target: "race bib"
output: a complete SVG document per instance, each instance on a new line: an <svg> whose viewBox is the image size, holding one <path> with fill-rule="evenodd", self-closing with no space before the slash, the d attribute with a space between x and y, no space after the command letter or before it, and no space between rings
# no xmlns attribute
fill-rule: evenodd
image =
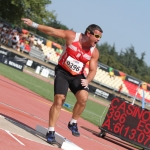
<svg viewBox="0 0 150 150"><path fill-rule="evenodd" d="M69 70L70 73L74 75L75 75L79 74L82 70L83 66L83 63L77 60L76 60L73 58L69 56L66 60L65 63L65 64Z"/></svg>

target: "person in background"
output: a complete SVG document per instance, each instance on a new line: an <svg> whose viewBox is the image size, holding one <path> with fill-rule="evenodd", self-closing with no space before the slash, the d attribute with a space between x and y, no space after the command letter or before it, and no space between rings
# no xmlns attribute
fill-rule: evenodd
<svg viewBox="0 0 150 150"><path fill-rule="evenodd" d="M0 28L3 28L3 23L4 22L0 21Z"/></svg>
<svg viewBox="0 0 150 150"><path fill-rule="evenodd" d="M31 48L34 44L34 42L35 38L33 34L29 37L29 44Z"/></svg>
<svg viewBox="0 0 150 150"><path fill-rule="evenodd" d="M18 31L13 32L14 34L12 39L12 43L13 49L17 50L18 52L19 50L19 43L20 39Z"/></svg>
<svg viewBox="0 0 150 150"><path fill-rule="evenodd" d="M43 40L38 38L37 43L37 48L38 46L41 50L42 48L42 46Z"/></svg>
<svg viewBox="0 0 150 150"><path fill-rule="evenodd" d="M8 42L9 36L11 32L12 31L7 30L5 36L4 45L8 45Z"/></svg>
<svg viewBox="0 0 150 150"><path fill-rule="evenodd" d="M123 88L123 84L122 83L119 87L118 92L119 95L121 95L121 92Z"/></svg>
<svg viewBox="0 0 150 150"><path fill-rule="evenodd" d="M55 144L56 143L55 136L55 126L60 114L61 109L66 98L68 90L69 87L75 96L77 101L76 102L74 106L72 116L68 124L68 127L71 131L73 136L80 136L80 132L78 130L77 121L85 108L88 97L89 88L88 85L92 80L96 74L99 56L99 52L97 48L96 49L96 44L98 43L102 36L103 31L98 25L94 24L89 25L86 29L84 33L78 33L71 30L56 29L52 27L38 24L27 18L22 18L22 20L26 25L31 26L51 36L61 38L66 40L66 44L62 53L59 59L58 64L55 69L54 93L54 100L53 104L50 109L49 114L49 126L48 131L46 136L47 140L47 142L51 144ZM85 77L83 73L85 65L89 60L89 72L86 78Z"/></svg>
<svg viewBox="0 0 150 150"><path fill-rule="evenodd" d="M51 57L51 52L49 52L45 57L45 61L48 62L50 61Z"/></svg>
<svg viewBox="0 0 150 150"><path fill-rule="evenodd" d="M25 48L25 42L26 38L22 36L20 39L19 44L19 48L22 53L24 52Z"/></svg>
<svg viewBox="0 0 150 150"><path fill-rule="evenodd" d="M10 32L8 39L8 44L6 44L10 47L12 47L12 41L14 34L13 32Z"/></svg>
<svg viewBox="0 0 150 150"><path fill-rule="evenodd" d="M110 78L114 77L113 78L115 79L114 69L112 67L109 71Z"/></svg>

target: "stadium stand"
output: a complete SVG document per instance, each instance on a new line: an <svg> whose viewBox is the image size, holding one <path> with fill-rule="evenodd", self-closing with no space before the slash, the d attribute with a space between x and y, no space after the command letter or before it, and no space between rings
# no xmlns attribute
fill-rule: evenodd
<svg viewBox="0 0 150 150"><path fill-rule="evenodd" d="M41 51L38 47L32 46L30 51L29 54L30 56L41 60L44 61L45 56L44 55L43 51Z"/></svg>
<svg viewBox="0 0 150 150"><path fill-rule="evenodd" d="M142 99L143 95L143 88L138 85L123 79L119 76L117 76L113 77L114 78L110 77L109 72L103 70L99 68L98 67L97 72L95 76L93 81L97 83L106 87L108 87L112 89L113 90L118 91L121 84L123 87L121 93L132 97L135 97L136 94L136 99L137 97L140 101ZM148 90L144 89L145 94L145 98L146 102L150 102L150 92ZM139 86L139 90L137 92L137 90Z"/></svg>

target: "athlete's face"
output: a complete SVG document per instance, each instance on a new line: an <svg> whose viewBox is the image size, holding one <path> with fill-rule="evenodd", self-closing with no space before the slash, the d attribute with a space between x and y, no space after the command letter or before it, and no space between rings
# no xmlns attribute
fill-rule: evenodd
<svg viewBox="0 0 150 150"><path fill-rule="evenodd" d="M102 36L102 33L100 31L96 30L94 32L90 31L87 33L88 38L89 36L89 41L91 45L91 46L95 46L98 42Z"/></svg>

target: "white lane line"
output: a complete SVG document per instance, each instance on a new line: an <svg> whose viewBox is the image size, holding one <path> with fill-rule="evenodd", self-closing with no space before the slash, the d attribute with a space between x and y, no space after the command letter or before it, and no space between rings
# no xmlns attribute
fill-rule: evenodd
<svg viewBox="0 0 150 150"><path fill-rule="evenodd" d="M4 120L5 117L1 115L0 114L0 118L3 118Z"/></svg>
<svg viewBox="0 0 150 150"><path fill-rule="evenodd" d="M23 113L28 115L39 119L39 120L43 120L43 121L47 122L49 121L44 119L29 113L14 107L8 104L6 104L2 102L0 102L0 104L1 104L8 107Z"/></svg>
<svg viewBox="0 0 150 150"><path fill-rule="evenodd" d="M25 146L25 145L14 136L8 131L6 129L5 132L6 132L18 142L22 145Z"/></svg>

